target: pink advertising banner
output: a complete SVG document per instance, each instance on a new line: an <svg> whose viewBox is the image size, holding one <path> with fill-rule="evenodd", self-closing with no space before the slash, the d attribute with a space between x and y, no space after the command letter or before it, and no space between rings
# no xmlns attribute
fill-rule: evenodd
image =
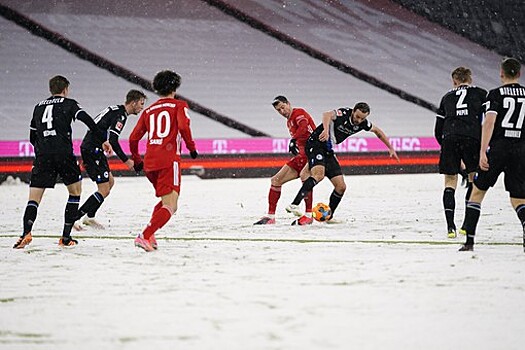
<svg viewBox="0 0 525 350"><path fill-rule="evenodd" d="M284 138L248 138L244 139L198 139L195 141L200 154L229 154L288 153L288 139ZM384 145L378 138L368 138L350 137L334 148L336 153L382 152L387 150ZM394 137L389 139L396 151L436 151L440 149L439 145L433 137ZM19 141L0 141L0 157L29 157L34 155L34 151L32 146L28 140L21 140ZM129 154L129 144L127 140L120 140L120 143L125 153ZM75 154L80 155L79 151L81 140L74 140L74 146ZM140 152L144 153L146 145L146 139L140 142ZM183 153L189 153L184 147Z"/></svg>

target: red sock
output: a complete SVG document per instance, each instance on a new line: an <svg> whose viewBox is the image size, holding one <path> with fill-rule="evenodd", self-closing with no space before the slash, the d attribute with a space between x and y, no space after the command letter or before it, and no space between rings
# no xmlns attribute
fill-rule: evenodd
<svg viewBox="0 0 525 350"><path fill-rule="evenodd" d="M268 197L269 205L269 207L268 214L273 215L275 214L276 210L277 203L281 195L281 186L271 186Z"/></svg>
<svg viewBox="0 0 525 350"><path fill-rule="evenodd" d="M155 206L153 212L152 211L152 216L154 215L156 211L157 211L163 207L163 205L162 201L159 201Z"/></svg>
<svg viewBox="0 0 525 350"><path fill-rule="evenodd" d="M311 213L312 211L313 193L313 191L310 191L304 198L306 209L305 207L305 212L307 213Z"/></svg>
<svg viewBox="0 0 525 350"><path fill-rule="evenodd" d="M164 226L169 220L173 214L172 209L166 206L162 206L162 207L154 212L152 216L150 221L146 227L143 232L144 239L148 240L156 231Z"/></svg>

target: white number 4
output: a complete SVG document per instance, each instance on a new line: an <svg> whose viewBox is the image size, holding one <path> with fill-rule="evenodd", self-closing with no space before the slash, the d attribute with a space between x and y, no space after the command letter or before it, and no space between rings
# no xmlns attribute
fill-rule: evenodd
<svg viewBox="0 0 525 350"><path fill-rule="evenodd" d="M53 109L53 105L49 105L45 108L42 119L42 123L46 123L47 125L47 129L49 130L53 128L52 121L53 123L53 115L52 113Z"/></svg>

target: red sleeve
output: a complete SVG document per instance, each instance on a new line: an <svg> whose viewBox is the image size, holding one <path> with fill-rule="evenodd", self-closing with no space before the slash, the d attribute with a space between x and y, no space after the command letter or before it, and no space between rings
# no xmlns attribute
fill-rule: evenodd
<svg viewBox="0 0 525 350"><path fill-rule="evenodd" d="M309 137L310 136L310 132L308 128L309 124L307 118L310 117L307 112L303 110L301 115L300 115L296 118L296 122L298 126L295 134L295 138L299 143L304 144Z"/></svg>
<svg viewBox="0 0 525 350"><path fill-rule="evenodd" d="M196 150L195 142L192 137L190 126L190 119L187 112L188 109L187 104L185 104L178 109L177 114L177 122L180 133L185 143L187 148L190 152Z"/></svg>
<svg viewBox="0 0 525 350"><path fill-rule="evenodd" d="M144 121L144 114L142 114L129 137L129 143L131 155L134 162L139 163L143 161L139 153L139 142L147 131Z"/></svg>

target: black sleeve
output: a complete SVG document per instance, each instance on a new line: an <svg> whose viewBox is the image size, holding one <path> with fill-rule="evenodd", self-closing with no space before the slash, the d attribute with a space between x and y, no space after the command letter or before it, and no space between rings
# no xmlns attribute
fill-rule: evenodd
<svg viewBox="0 0 525 350"><path fill-rule="evenodd" d="M115 153L119 158L122 162L126 162L129 158L128 157L123 151L119 143L119 137L117 133L111 132L109 134L109 141Z"/></svg>
<svg viewBox="0 0 525 350"><path fill-rule="evenodd" d="M34 120L34 117L33 117L30 124L30 133L29 138L30 136L30 142L34 147L35 145L35 144L37 136L37 132Z"/></svg>
<svg viewBox="0 0 525 350"><path fill-rule="evenodd" d="M76 114L75 118L81 121L82 122L93 132L95 139L101 143L105 142L107 139L107 133L105 130L101 130L90 116L83 110L79 110Z"/></svg>
<svg viewBox="0 0 525 350"><path fill-rule="evenodd" d="M438 143L439 143L441 146L443 134L442 136L443 131L444 119L445 118L436 117L435 129L434 130L434 135Z"/></svg>

